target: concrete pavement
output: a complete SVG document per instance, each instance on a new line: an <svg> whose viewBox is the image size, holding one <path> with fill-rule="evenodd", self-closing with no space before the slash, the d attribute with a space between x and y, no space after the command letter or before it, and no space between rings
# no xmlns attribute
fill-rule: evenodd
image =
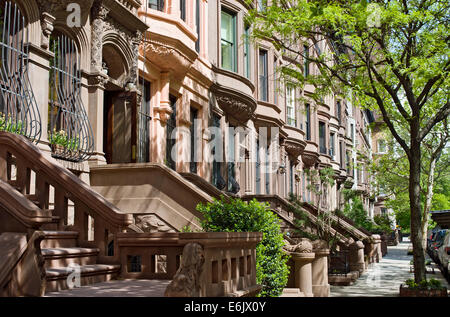
<svg viewBox="0 0 450 317"><path fill-rule="evenodd" d="M408 239L404 239L404 241L396 246L389 246L387 255L378 263L371 264L369 268L353 285L347 286L331 286L330 293L330 297L356 297L360 296L379 297L397 297L399 293L400 284L404 283L408 278L413 278L413 273L410 272L410 263L412 256L407 254L407 250L410 243ZM436 266L434 274L427 274L428 279L434 278L440 280L449 290L450 287L438 268Z"/></svg>

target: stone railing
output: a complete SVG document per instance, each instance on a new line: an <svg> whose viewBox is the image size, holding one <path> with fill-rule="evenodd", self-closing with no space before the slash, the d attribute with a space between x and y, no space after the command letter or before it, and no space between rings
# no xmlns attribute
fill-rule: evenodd
<svg viewBox="0 0 450 317"><path fill-rule="evenodd" d="M35 231L27 241L27 233L19 233L5 232L0 235L0 297L7 297L30 296L35 297L44 295L45 289L45 279L44 260L41 254L40 244L44 237L44 233L40 231Z"/></svg>
<svg viewBox="0 0 450 317"><path fill-rule="evenodd" d="M99 258L107 255L110 234L125 231L128 226L133 223L133 216L122 212L68 170L47 159L40 153L39 149L24 137L10 133L0 132L0 181L7 185L2 187L7 188L11 197L19 195L17 202L28 203L23 207L34 213L34 217L27 221L37 223L47 221L50 217L58 230L65 230L69 222L69 204L73 209L73 222L71 229L79 232L79 245L85 247L96 247L100 249ZM12 208L8 208L8 213L19 213ZM26 218L22 215L18 214L16 218ZM11 191L13 187L18 191Z"/></svg>
<svg viewBox="0 0 450 317"><path fill-rule="evenodd" d="M260 292L260 287L256 283L256 244L262 240L262 233L117 233L115 236L116 260L121 262L122 268L121 277L133 279L150 279L173 280L166 292L166 296L199 296L203 297L234 296L252 296Z"/></svg>

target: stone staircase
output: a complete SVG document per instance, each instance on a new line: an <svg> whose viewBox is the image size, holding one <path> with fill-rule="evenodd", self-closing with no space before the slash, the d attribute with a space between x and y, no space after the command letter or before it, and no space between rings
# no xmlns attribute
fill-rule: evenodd
<svg viewBox="0 0 450 317"><path fill-rule="evenodd" d="M97 259L99 252L99 248L83 248L77 246L78 232L70 231L44 231L45 237L41 244L42 254L45 260L46 280L47 278L46 292L53 292L63 290L69 288L68 279L70 274L72 284L79 278L80 286L108 281L117 278L120 272L120 265L97 264ZM79 277L74 278L74 274L79 273Z"/></svg>
<svg viewBox="0 0 450 317"><path fill-rule="evenodd" d="M45 237L41 244L41 249L42 255L45 261L44 265L46 274L46 293L69 289L69 283L78 283L82 286L111 280L117 278L121 269L120 265L99 264L97 260L100 250L97 248L88 248L78 246L78 239L79 233L75 231L57 231L60 221L60 217L53 216L54 210L48 208L47 211L52 212L51 221L43 225L41 229L45 228L56 229L44 231ZM23 198L28 200L40 209L40 202L35 195L23 195ZM13 187L20 196L22 189L13 179L6 182Z"/></svg>

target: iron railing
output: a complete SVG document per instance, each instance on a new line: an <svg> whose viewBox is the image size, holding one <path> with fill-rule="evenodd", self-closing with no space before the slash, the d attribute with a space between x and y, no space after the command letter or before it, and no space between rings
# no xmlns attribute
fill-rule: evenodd
<svg viewBox="0 0 450 317"><path fill-rule="evenodd" d="M80 59L75 42L71 39L64 35L51 38L51 49L54 54L54 58L51 62L50 81L49 116L49 138L52 148L52 156L65 160L79 162L87 160L91 156L94 146L92 129L84 106L81 99L81 82Z"/></svg>
<svg viewBox="0 0 450 317"><path fill-rule="evenodd" d="M349 255L347 250L343 250L341 251L335 251L329 255L330 260L329 262L329 266L328 270L329 274L340 274L345 275L349 273L350 271L349 259Z"/></svg>
<svg viewBox="0 0 450 317"><path fill-rule="evenodd" d="M0 6L0 14L3 18L0 22L0 45L1 49L0 54L0 131L5 131L23 135L28 138L33 142L39 142L42 130L41 123L41 119L37 103L28 76L28 64L29 60L28 53L28 31L26 21L18 6L9 1L5 1L4 6Z"/></svg>

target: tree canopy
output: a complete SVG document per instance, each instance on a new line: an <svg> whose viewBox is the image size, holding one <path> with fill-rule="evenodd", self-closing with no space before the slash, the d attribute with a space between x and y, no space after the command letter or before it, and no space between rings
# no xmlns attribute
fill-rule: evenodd
<svg viewBox="0 0 450 317"><path fill-rule="evenodd" d="M312 98L319 102L327 93L342 95L360 107L377 110L387 127L408 158L409 168L408 190L411 218L411 238L413 246L415 282L426 279L425 259L422 244L422 216L420 193L422 141L450 114L449 92L450 42L449 20L450 14L450 2L441 0L387 0L383 1L351 0L344 1L274 0L264 6L250 11L248 21L252 26L252 36L257 39L269 41L280 51L285 62L281 69L285 81L302 86L310 84L316 88ZM305 72L307 64L317 65L318 72ZM406 130L408 134L402 135L401 130ZM253 0L247 0L249 5L253 5Z"/></svg>

